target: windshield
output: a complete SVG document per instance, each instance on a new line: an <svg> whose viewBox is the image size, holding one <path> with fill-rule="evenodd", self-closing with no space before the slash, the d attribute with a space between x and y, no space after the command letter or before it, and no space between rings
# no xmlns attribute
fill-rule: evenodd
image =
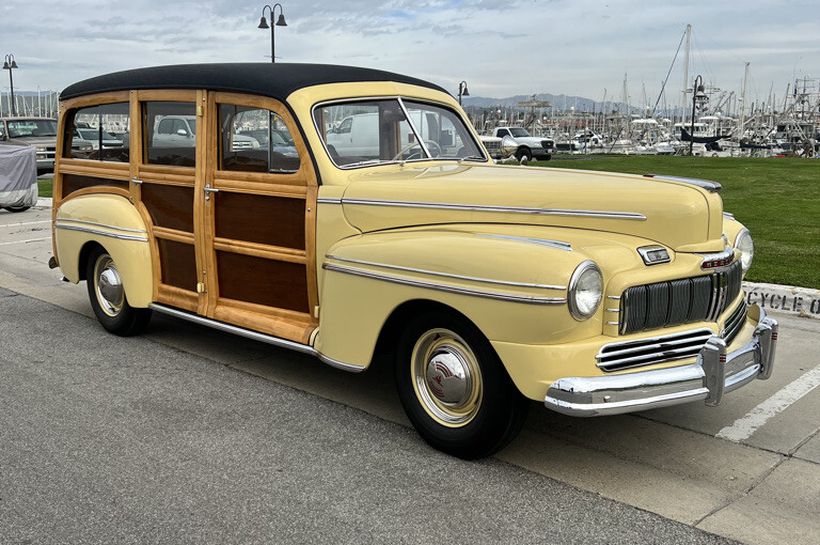
<svg viewBox="0 0 820 545"><path fill-rule="evenodd" d="M530 135L527 130L526 130L522 128L511 128L510 131L513 137L530 137Z"/></svg>
<svg viewBox="0 0 820 545"><path fill-rule="evenodd" d="M416 160L442 159L456 160L460 159L484 161L485 157L482 149L473 139L470 132L458 115L445 107L416 101L396 99L382 99L356 102L347 102L319 107L314 110L314 120L331 158L336 165L344 168Z"/></svg>
<svg viewBox="0 0 820 545"><path fill-rule="evenodd" d="M57 125L56 121L50 120L42 120L36 119L24 120L7 121L9 138L30 137L45 137L56 136L57 132Z"/></svg>

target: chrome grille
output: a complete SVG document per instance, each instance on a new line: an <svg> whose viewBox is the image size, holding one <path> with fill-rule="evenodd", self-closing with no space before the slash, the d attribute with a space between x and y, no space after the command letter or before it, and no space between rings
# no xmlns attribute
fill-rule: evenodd
<svg viewBox="0 0 820 545"><path fill-rule="evenodd" d="M740 292L742 283L742 271L740 262L736 262L724 270L710 275L679 279L631 287L626 290L621 297L620 330L622 334L700 321L715 321L736 298Z"/></svg>
<svg viewBox="0 0 820 545"><path fill-rule="evenodd" d="M614 371L696 356L713 333L707 329L696 330L664 336L619 343L614 343L603 346L596 358L598 367L605 371Z"/></svg>
<svg viewBox="0 0 820 545"><path fill-rule="evenodd" d="M731 344L741 329L746 317L747 311L747 306L744 300L726 321L722 335L726 342L727 346Z"/></svg>
<svg viewBox="0 0 820 545"><path fill-rule="evenodd" d="M714 333L706 328L690 331L632 341L613 343L603 346L596 357L598 367L608 372L650 365L670 361L696 357L707 341ZM727 320L722 335L728 346L732 343L742 328L747 312L747 305L743 300Z"/></svg>

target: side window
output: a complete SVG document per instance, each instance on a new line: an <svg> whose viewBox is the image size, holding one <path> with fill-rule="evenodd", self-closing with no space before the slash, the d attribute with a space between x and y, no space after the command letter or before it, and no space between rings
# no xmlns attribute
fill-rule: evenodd
<svg viewBox="0 0 820 545"><path fill-rule="evenodd" d="M498 137L504 137L509 136L509 131L506 130L506 129L502 129L498 131Z"/></svg>
<svg viewBox="0 0 820 545"><path fill-rule="evenodd" d="M194 103L182 102L149 101L142 103L142 114L144 146L144 163L178 166L195 166L196 144L196 112Z"/></svg>
<svg viewBox="0 0 820 545"><path fill-rule="evenodd" d="M129 162L129 147L130 117L129 106L128 102L123 102L76 109L68 113L64 130L64 157L120 162Z"/></svg>
<svg viewBox="0 0 820 545"><path fill-rule="evenodd" d="M219 153L221 170L274 173L291 173L299 170L300 160L293 139L283 119L277 114L266 109L228 104L219 104Z"/></svg>

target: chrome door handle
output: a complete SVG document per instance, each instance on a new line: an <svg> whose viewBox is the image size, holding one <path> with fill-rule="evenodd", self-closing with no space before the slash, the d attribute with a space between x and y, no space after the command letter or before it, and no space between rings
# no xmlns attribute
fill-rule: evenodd
<svg viewBox="0 0 820 545"><path fill-rule="evenodd" d="M143 183L144 182L140 179L136 177L132 177L131 180L131 182L138 185Z"/></svg>
<svg viewBox="0 0 820 545"><path fill-rule="evenodd" d="M210 197L211 193L218 193L219 189L206 185L204 188L205 195L205 199L206 201L210 200Z"/></svg>

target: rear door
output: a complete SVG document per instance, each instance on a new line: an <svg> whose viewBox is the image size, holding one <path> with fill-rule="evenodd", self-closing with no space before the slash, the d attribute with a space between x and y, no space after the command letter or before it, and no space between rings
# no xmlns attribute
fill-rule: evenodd
<svg viewBox="0 0 820 545"><path fill-rule="evenodd" d="M132 130L139 132L131 142L138 142L137 161L132 161L131 174L138 207L149 226L154 270L154 300L192 312L203 310L206 303L203 286L203 267L201 252L197 252L197 233L199 229L195 208L198 186L204 172L204 161L200 159L204 150L202 137L205 93L201 91L182 90L178 91L135 91L137 100L132 102ZM175 132L174 127L177 119L189 119L191 130L185 135Z"/></svg>

